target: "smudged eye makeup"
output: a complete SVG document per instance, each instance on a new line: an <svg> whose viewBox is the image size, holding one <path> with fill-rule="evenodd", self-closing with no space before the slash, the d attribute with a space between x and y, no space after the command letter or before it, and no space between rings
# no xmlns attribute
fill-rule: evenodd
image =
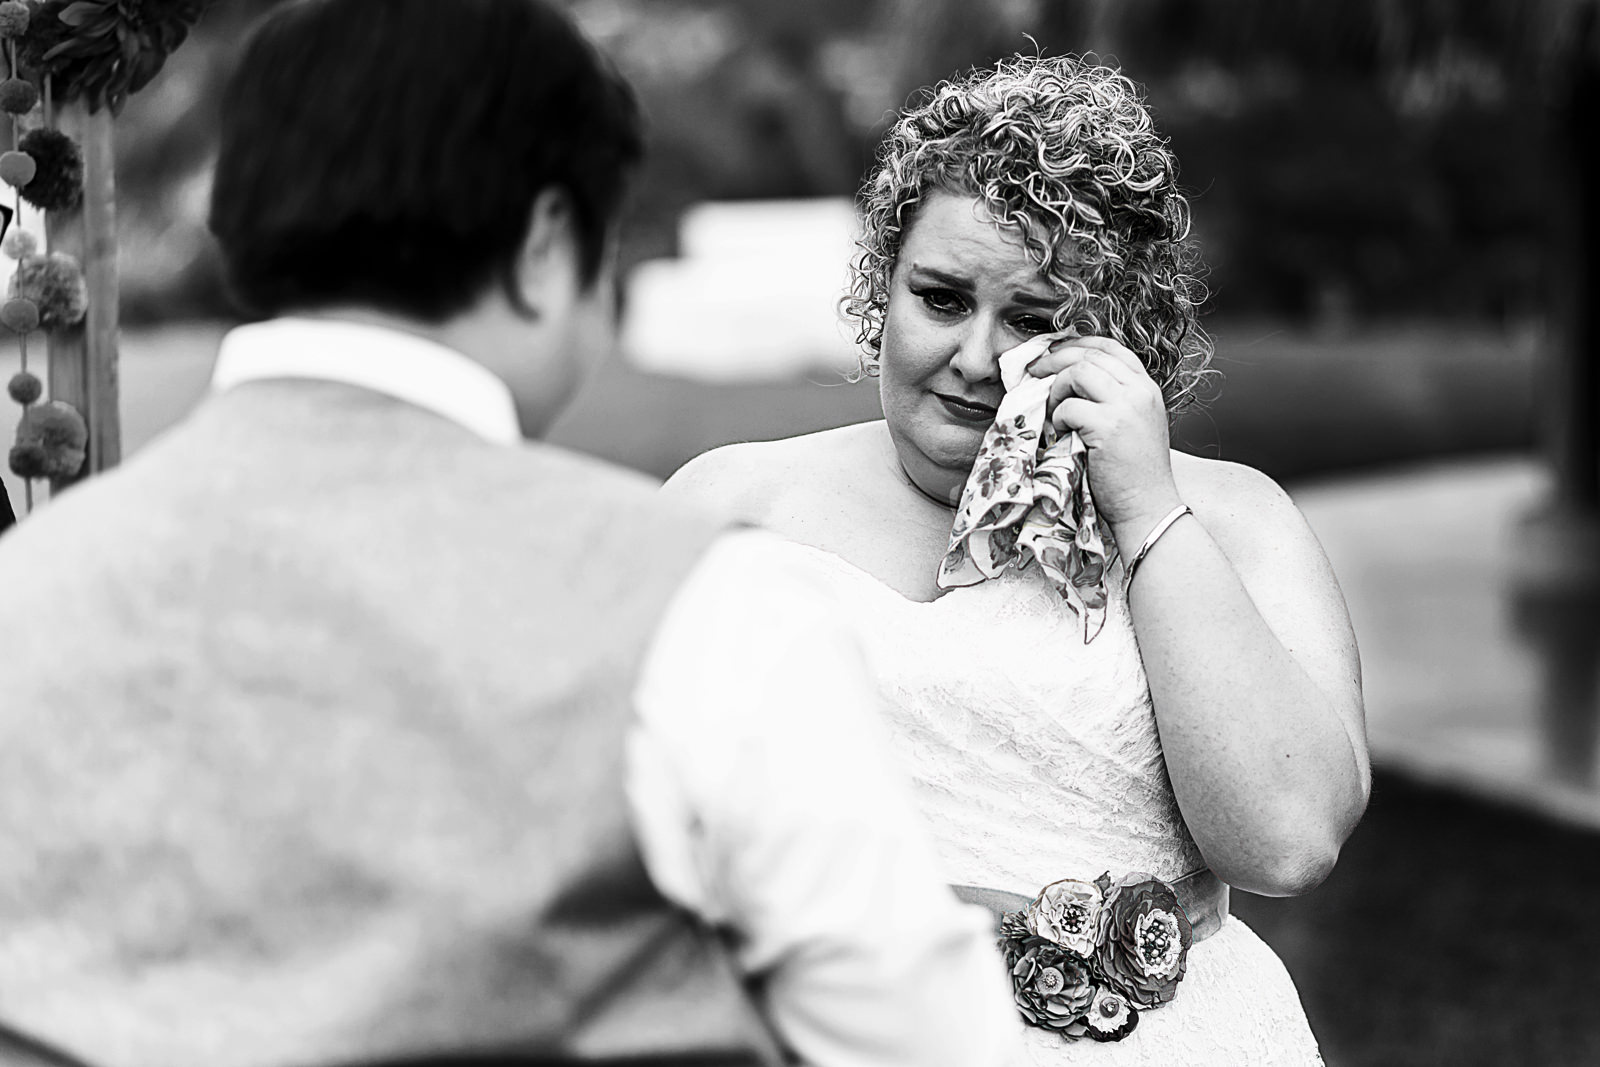
<svg viewBox="0 0 1600 1067"><path fill-rule="evenodd" d="M910 286L910 292L921 301L925 307L939 316L952 317L967 313L970 309L968 299L956 290L943 286L914 286ZM1020 313L1012 316L1006 320L1008 326L1017 333L1024 336L1031 336L1051 331L1056 327L1048 316L1035 313Z"/></svg>
<svg viewBox="0 0 1600 1067"><path fill-rule="evenodd" d="M967 311L967 302L961 295L950 289L941 287L912 287L911 292L921 300L925 306L934 311L945 314L956 314Z"/></svg>
<svg viewBox="0 0 1600 1067"><path fill-rule="evenodd" d="M1012 326L1017 332L1029 335L1034 335L1049 332L1055 329L1053 322L1049 319L1038 315L1021 315L1012 320Z"/></svg>

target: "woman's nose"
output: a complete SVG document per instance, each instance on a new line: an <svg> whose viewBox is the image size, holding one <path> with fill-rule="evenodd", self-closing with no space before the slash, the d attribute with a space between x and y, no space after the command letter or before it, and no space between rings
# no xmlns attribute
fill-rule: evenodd
<svg viewBox="0 0 1600 1067"><path fill-rule="evenodd" d="M983 316L975 316L960 339L950 361L951 367L966 381L975 383L999 379L998 357L1004 349L1003 339L997 336L993 325L983 320Z"/></svg>

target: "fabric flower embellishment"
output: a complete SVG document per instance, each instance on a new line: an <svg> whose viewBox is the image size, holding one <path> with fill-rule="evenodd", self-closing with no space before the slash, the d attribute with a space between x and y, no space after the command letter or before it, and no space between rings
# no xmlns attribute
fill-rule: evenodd
<svg viewBox="0 0 1600 1067"><path fill-rule="evenodd" d="M1113 990L1102 988L1096 988L1083 1022L1085 1035L1095 1040L1104 1042L1119 1041L1133 1031L1139 1020L1139 1013L1126 997Z"/></svg>
<svg viewBox="0 0 1600 1067"><path fill-rule="evenodd" d="M1026 1021L1037 1027L1060 1031L1066 1030L1082 1019L1093 998L1095 987L1087 963L1045 943L1036 943L1012 963L1014 1002Z"/></svg>
<svg viewBox="0 0 1600 1067"><path fill-rule="evenodd" d="M1102 890L1094 883L1072 879L1064 879L1046 886L1024 912L1024 920L1030 932L1086 958L1093 958L1095 951L1103 900Z"/></svg>
<svg viewBox="0 0 1600 1067"><path fill-rule="evenodd" d="M1172 886L1142 872L1131 874L1114 883L1107 872L1091 882L1068 878L1048 884L1023 909L1001 914L998 941L1011 976L1015 1004L1028 1024L1055 1032L1065 1041L1086 1038L1107 1042L1120 1040L1133 1031L1143 1010L1157 1008L1171 1000L1184 973L1194 930Z"/></svg>
<svg viewBox="0 0 1600 1067"><path fill-rule="evenodd" d="M1193 937L1191 924L1171 887L1147 874L1134 873L1113 886L1106 875L1098 881L1106 895L1101 912L1095 963L1113 989L1141 1008L1155 1007L1172 1000L1185 970L1187 956Z"/></svg>

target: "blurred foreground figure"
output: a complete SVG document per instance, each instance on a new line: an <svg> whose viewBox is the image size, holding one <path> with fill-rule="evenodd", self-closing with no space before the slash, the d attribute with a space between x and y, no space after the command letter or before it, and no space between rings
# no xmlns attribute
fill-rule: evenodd
<svg viewBox="0 0 1600 1067"><path fill-rule="evenodd" d="M307 0L277 8L247 45L225 96L211 217L240 300L265 319L225 339L211 397L186 421L114 473L76 489L9 535L0 557L0 647L0 1023L0 1064L49 1047L98 1067L252 1067L664 1057L673 1064L889 1064L966 1066L1002 1063L1008 1024L1004 977L980 913L955 902L901 784L886 772L868 679L810 580L805 551L662 500L647 480L535 442L610 340L613 221L640 143L633 95L556 9L535 0Z"/></svg>
<svg viewBox="0 0 1600 1067"><path fill-rule="evenodd" d="M865 222L851 303L886 419L784 441L730 446L694 460L667 484L680 497L713 502L814 546L886 696L892 731L942 845L949 879L999 912L1029 1065L1315 1065L1321 1060L1294 986L1275 954L1228 911L1230 884L1265 895L1303 893L1325 877L1366 805L1368 770L1357 652L1340 593L1316 540L1282 490L1254 470L1171 452L1167 421L1199 382L1212 347L1196 320L1199 288L1175 161L1134 84L1116 70L1067 57L1022 57L933 88L891 128L863 194Z"/></svg>
<svg viewBox="0 0 1600 1067"><path fill-rule="evenodd" d="M15 523L15 514L9 499L8 493L4 485L0 483L0 533L4 532Z"/></svg>

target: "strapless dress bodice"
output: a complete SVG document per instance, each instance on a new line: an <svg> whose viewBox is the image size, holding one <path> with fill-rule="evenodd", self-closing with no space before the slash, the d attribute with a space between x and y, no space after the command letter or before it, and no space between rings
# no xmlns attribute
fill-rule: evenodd
<svg viewBox="0 0 1600 1067"><path fill-rule="evenodd" d="M1082 623L1039 575L1014 572L922 602L912 600L836 555L811 548L841 619L861 644L878 685L893 747L932 829L950 882L1007 890L1031 897L1048 881L1143 871L1171 881L1205 866L1186 827L1168 777L1146 679L1117 568L1110 577L1111 598L1104 630L1085 644ZM1188 971L1174 1002L1146 1014L1127 1040L1106 1045L1083 1040L1067 1044L1051 1032L1026 1028L1023 1064L1313 1065L1322 1063L1294 986L1276 955L1237 918L1228 918L1221 931L1192 947Z"/></svg>
<svg viewBox="0 0 1600 1067"><path fill-rule="evenodd" d="M1085 644L1081 625L1062 599L1037 575L1010 573L925 603L910 600L836 556L817 551L843 615L860 623L856 628L881 691L895 749L910 773L953 880L1031 894L1046 882L1070 875L1093 877L1104 871L1143 871L1173 880L1204 865L1176 804L1161 753L1158 731L1125 600L1114 590L1105 628Z"/></svg>

